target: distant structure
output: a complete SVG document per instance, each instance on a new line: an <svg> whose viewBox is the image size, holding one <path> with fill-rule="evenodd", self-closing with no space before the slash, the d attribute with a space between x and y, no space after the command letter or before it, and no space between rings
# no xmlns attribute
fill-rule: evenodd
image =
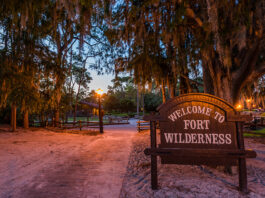
<svg viewBox="0 0 265 198"><path fill-rule="evenodd" d="M83 100L79 102L79 104L84 105L86 105L87 106L86 111L87 111L91 114L96 115L98 115L99 111L98 113L98 109L99 105L95 103L90 102ZM84 110L80 105L78 109L78 114L83 114L81 113L85 111ZM101 105L102 110L103 109L103 105Z"/></svg>

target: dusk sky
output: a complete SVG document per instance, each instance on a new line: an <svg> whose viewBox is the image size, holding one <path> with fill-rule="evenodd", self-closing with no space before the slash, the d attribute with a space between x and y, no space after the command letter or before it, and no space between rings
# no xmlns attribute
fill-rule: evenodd
<svg viewBox="0 0 265 198"><path fill-rule="evenodd" d="M93 70L90 71L92 78L92 80L90 84L89 85L89 91L94 90L92 89L97 90L99 88L101 88L105 94L107 91L107 87L113 83L111 81L114 77L115 76L111 74L97 75L97 72Z"/></svg>

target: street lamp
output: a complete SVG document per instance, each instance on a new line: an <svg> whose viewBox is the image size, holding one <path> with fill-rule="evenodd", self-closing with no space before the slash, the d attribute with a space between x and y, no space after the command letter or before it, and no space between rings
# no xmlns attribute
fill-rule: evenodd
<svg viewBox="0 0 265 198"><path fill-rule="evenodd" d="M246 100L247 104L247 107L250 111L252 108L251 104L252 100L250 98Z"/></svg>
<svg viewBox="0 0 265 198"><path fill-rule="evenodd" d="M103 122L102 117L101 102L101 96L103 92L103 90L102 89L98 89L97 91L96 89L96 93L97 93L99 97L98 98L99 109L98 107L99 111L99 123L100 133L103 133Z"/></svg>
<svg viewBox="0 0 265 198"><path fill-rule="evenodd" d="M237 110L241 110L242 109L242 105L240 104L239 103L236 107Z"/></svg>

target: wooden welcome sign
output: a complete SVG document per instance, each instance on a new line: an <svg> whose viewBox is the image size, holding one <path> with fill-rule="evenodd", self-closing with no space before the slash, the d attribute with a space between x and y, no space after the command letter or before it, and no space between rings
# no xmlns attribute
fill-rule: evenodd
<svg viewBox="0 0 265 198"><path fill-rule="evenodd" d="M151 175L152 189L157 189L157 156L160 156L162 164L211 165L223 165L228 166L235 165L239 165L239 189L244 192L247 192L247 185L246 162L245 158L252 158L256 157L256 153L251 150L245 150L243 136L243 123L252 117L239 115L231 105L222 99L209 94L195 93L182 95L168 101L157 108L159 114L155 115L145 116L144 119L150 121L151 141L151 147L144 150L146 155L151 155ZM156 122L159 122L160 128L160 144L157 148L156 137Z"/></svg>

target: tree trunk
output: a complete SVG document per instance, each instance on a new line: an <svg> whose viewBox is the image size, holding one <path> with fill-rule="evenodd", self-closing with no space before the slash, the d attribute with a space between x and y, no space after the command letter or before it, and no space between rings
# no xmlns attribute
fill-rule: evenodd
<svg viewBox="0 0 265 198"><path fill-rule="evenodd" d="M55 111L55 126L58 126L59 124L60 118L60 114L59 109L58 107Z"/></svg>
<svg viewBox="0 0 265 198"><path fill-rule="evenodd" d="M190 84L188 79L181 76L180 77L180 83L179 87L180 86L179 88L180 94L190 93L192 92Z"/></svg>
<svg viewBox="0 0 265 198"><path fill-rule="evenodd" d="M145 112L144 107L144 93L142 93L142 105L143 117Z"/></svg>
<svg viewBox="0 0 265 198"><path fill-rule="evenodd" d="M58 126L59 125L60 117L60 111L59 106L60 108L61 93L60 89L58 88L56 91L56 102L55 117L55 126Z"/></svg>
<svg viewBox="0 0 265 198"><path fill-rule="evenodd" d="M75 104L74 111L74 123L76 121L76 117L77 107L77 103L79 94L82 81L83 80L81 80L78 85L78 90L76 96Z"/></svg>
<svg viewBox="0 0 265 198"><path fill-rule="evenodd" d="M137 85L137 116L139 116L139 105L140 101L139 94L139 85Z"/></svg>
<svg viewBox="0 0 265 198"><path fill-rule="evenodd" d="M172 82L170 82L169 78L167 82L169 94L170 98L174 98L175 96L175 88Z"/></svg>
<svg viewBox="0 0 265 198"><path fill-rule="evenodd" d="M74 111L74 115L73 122L76 122L76 117L77 107L77 103L75 103Z"/></svg>
<svg viewBox="0 0 265 198"><path fill-rule="evenodd" d="M12 132L15 132L16 130L16 105L14 104L12 104L11 109L11 124Z"/></svg>
<svg viewBox="0 0 265 198"><path fill-rule="evenodd" d="M172 82L170 85L170 98L174 98L175 96L175 86Z"/></svg>
<svg viewBox="0 0 265 198"><path fill-rule="evenodd" d="M28 114L28 110L25 110L24 115L24 128L27 129L29 128L29 123Z"/></svg>
<svg viewBox="0 0 265 198"><path fill-rule="evenodd" d="M163 79L161 87L162 95L163 103L167 102L166 101L166 97L165 84L164 80Z"/></svg>
<svg viewBox="0 0 265 198"><path fill-rule="evenodd" d="M264 109L265 107L265 97L261 97L261 101L262 109Z"/></svg>
<svg viewBox="0 0 265 198"><path fill-rule="evenodd" d="M206 61L204 62L203 60L203 75L204 89L204 93L212 94L212 95L214 94L213 79L211 77L210 73L209 68Z"/></svg>
<svg viewBox="0 0 265 198"><path fill-rule="evenodd" d="M68 112L66 112L65 121L67 124L68 120Z"/></svg>
<svg viewBox="0 0 265 198"><path fill-rule="evenodd" d="M222 98L228 102L234 105L237 101L232 98L235 94L239 93L239 90L234 89L234 85L230 75L228 75L221 64L220 60L217 58L215 53L212 49L202 50L203 64L203 72L204 88L204 92L207 93L212 94L218 97Z"/></svg>

